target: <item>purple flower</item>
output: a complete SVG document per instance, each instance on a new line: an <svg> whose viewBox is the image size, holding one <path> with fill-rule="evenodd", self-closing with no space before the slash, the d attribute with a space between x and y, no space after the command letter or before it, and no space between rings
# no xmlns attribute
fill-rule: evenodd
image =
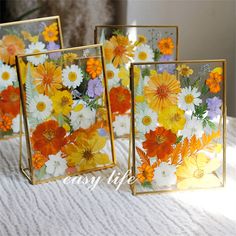
<svg viewBox="0 0 236 236"><path fill-rule="evenodd" d="M96 79L90 79L88 83L88 86L87 95L92 98L95 98L99 96L103 93L103 88L102 83L99 78L94 78Z"/></svg>
<svg viewBox="0 0 236 236"><path fill-rule="evenodd" d="M49 42L48 46L47 44L47 49L48 51L60 49L60 45L59 45L54 42ZM51 59L57 60L61 55L61 54L60 52L56 52L54 53L49 53L50 60Z"/></svg>
<svg viewBox="0 0 236 236"><path fill-rule="evenodd" d="M216 117L221 114L221 109L220 109L222 104L222 100L221 99L217 97L212 97L214 98L210 98L206 99L206 101L208 108L208 117L209 115L210 119L214 119Z"/></svg>
<svg viewBox="0 0 236 236"><path fill-rule="evenodd" d="M175 64L159 64L158 67L158 72L163 73L165 71L169 72L169 73L173 74L175 69ZM159 61L162 62L166 62L175 60L173 58L173 56L169 55L165 55L161 56Z"/></svg>

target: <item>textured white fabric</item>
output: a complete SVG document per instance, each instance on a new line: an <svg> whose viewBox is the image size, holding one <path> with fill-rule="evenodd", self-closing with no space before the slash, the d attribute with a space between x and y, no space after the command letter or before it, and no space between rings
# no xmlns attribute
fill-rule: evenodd
<svg viewBox="0 0 236 236"><path fill-rule="evenodd" d="M94 191L90 191L86 186L66 185L61 180L54 182L33 186L20 174L18 167L18 139L0 142L0 236L53 235L63 236L74 235L110 235L161 235L165 236L178 235L203 235L225 236L236 235L236 141L235 137L236 123L234 119L229 119L228 130L227 165L227 187L211 190L192 191L155 195L132 196L128 184L123 185L117 193L114 185L107 185L106 180L114 169L102 171L86 175L90 177L101 175L104 180L98 185ZM127 141L118 140L116 144L118 162L117 171L125 172L127 165L127 155L128 145Z"/></svg>

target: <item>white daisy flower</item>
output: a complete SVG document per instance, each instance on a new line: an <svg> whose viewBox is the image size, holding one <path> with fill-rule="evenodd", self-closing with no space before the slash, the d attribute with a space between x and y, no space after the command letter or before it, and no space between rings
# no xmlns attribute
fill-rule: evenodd
<svg viewBox="0 0 236 236"><path fill-rule="evenodd" d="M120 81L120 78L118 77L119 69L114 67L112 63L106 65L106 76L109 90L110 89L118 85Z"/></svg>
<svg viewBox="0 0 236 236"><path fill-rule="evenodd" d="M19 133L20 131L20 115L18 114L12 121L12 129L14 133ZM23 126L23 123L22 124Z"/></svg>
<svg viewBox="0 0 236 236"><path fill-rule="evenodd" d="M122 115L122 116L120 115L115 117L115 121L113 123L114 132L115 132L117 136L121 136L127 134L131 133L130 132L130 116L126 115Z"/></svg>
<svg viewBox="0 0 236 236"><path fill-rule="evenodd" d="M16 82L17 80L17 75L15 69L11 67L8 65L2 64L0 67L0 86L1 88L5 88L13 84L13 82Z"/></svg>
<svg viewBox="0 0 236 236"><path fill-rule="evenodd" d="M80 85L83 79L83 74L81 69L76 65L70 65L72 66L67 66L65 67L67 68L63 69L62 76L62 80L64 85L70 88L75 88Z"/></svg>
<svg viewBox="0 0 236 236"><path fill-rule="evenodd" d="M189 111L194 111L195 109L194 105L198 106L203 101L198 97L202 94L201 93L197 91L197 88L193 88L193 89L190 87L186 88L183 88L181 92L178 96L178 104L180 108L186 111L191 110Z"/></svg>
<svg viewBox="0 0 236 236"><path fill-rule="evenodd" d="M46 167L46 173L50 174L51 175L56 177L57 176L64 175L67 168L67 163L66 159L61 157L61 152L60 152L55 155L50 155L48 156L49 160L45 163Z"/></svg>
<svg viewBox="0 0 236 236"><path fill-rule="evenodd" d="M156 168L155 173L155 178L158 186L161 187L168 187L172 185L175 185L177 180L175 173L176 171L176 167L175 165L171 165L165 162L163 162L159 165L160 166Z"/></svg>
<svg viewBox="0 0 236 236"><path fill-rule="evenodd" d="M142 110L140 109L137 110L136 119L136 124L137 130L143 134L155 129L157 125L157 120L158 118L157 113L153 112L152 110L145 106Z"/></svg>
<svg viewBox="0 0 236 236"><path fill-rule="evenodd" d="M76 108L72 111L71 112L70 121L71 119L71 124L74 130L76 130L80 128L86 129L90 127L91 125L95 123L96 113L96 111L92 110L88 107L84 107L81 103L81 106L77 105L79 107L74 107Z"/></svg>
<svg viewBox="0 0 236 236"><path fill-rule="evenodd" d="M52 101L48 98L50 97L41 94L37 96L36 96L30 101L28 106L28 110L32 117L37 119L41 121L42 120L44 120L50 116L52 109Z"/></svg>
<svg viewBox="0 0 236 236"><path fill-rule="evenodd" d="M146 44L142 44L142 45L136 48L135 53L135 54L134 58L135 62L150 62L154 61L154 53L150 46Z"/></svg>
<svg viewBox="0 0 236 236"><path fill-rule="evenodd" d="M198 119L195 117L189 118L191 117L186 117L186 122L183 130L179 131L179 134L183 136L183 139L186 138L190 139L194 134L196 137L197 138L201 138L201 137L203 133L203 129L202 122Z"/></svg>
<svg viewBox="0 0 236 236"><path fill-rule="evenodd" d="M46 52L48 50L45 48L45 44L41 42L37 42L35 43L31 43L28 47L25 52L25 54L30 54L42 52ZM27 60L36 66L40 64L43 64L45 62L48 57L46 54L39 54L41 55L29 56L28 55Z"/></svg>

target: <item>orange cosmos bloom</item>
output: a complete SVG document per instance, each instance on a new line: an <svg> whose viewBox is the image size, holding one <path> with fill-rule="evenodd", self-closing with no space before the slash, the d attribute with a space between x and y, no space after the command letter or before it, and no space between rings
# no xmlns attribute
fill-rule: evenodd
<svg viewBox="0 0 236 236"><path fill-rule="evenodd" d="M10 114L14 117L18 115L16 114L19 114L20 110L20 92L19 88L16 88L12 86L8 86L7 89L3 90L0 94L0 110L1 112Z"/></svg>
<svg viewBox="0 0 236 236"><path fill-rule="evenodd" d="M148 104L153 110L157 112L171 105L173 105L177 104L177 95L180 91L180 82L177 80L175 75L172 75L165 71L161 74L153 74L148 82L148 85L144 87L144 93L146 100Z"/></svg>
<svg viewBox="0 0 236 236"><path fill-rule="evenodd" d="M41 94L45 94L50 96L54 94L57 90L62 88L62 84L61 73L62 75L61 67L56 67L54 63L52 62L46 62L43 64L41 64L35 68L32 72L32 77L33 75L34 79L33 83L35 84L37 91Z"/></svg>
<svg viewBox="0 0 236 236"><path fill-rule="evenodd" d="M166 38L164 38L160 40L157 44L157 46L158 46L161 53L165 55L171 55L173 53L174 45L172 38L168 37Z"/></svg>
<svg viewBox="0 0 236 236"><path fill-rule="evenodd" d="M110 91L109 95L110 95L111 110L114 114L114 112L118 112L119 114L123 114L130 109L131 105L131 96L129 90L125 88L120 86L121 87L113 87Z"/></svg>
<svg viewBox="0 0 236 236"><path fill-rule="evenodd" d="M66 132L64 128L60 127L59 126L58 122L54 120L50 120L45 122L38 125L32 134L31 140L32 139L33 148L35 151L39 151L45 156L47 156L51 154L56 154L66 142L65 139Z"/></svg>
<svg viewBox="0 0 236 236"><path fill-rule="evenodd" d="M128 37L122 35L118 35L116 36L112 36L110 40L105 42L104 47L105 58L107 62L108 63L113 62L114 67L116 67L116 69L119 65L128 63L132 56L133 57L134 56L133 51L134 47L129 40Z"/></svg>
<svg viewBox="0 0 236 236"><path fill-rule="evenodd" d="M15 63L15 55L20 54L24 54L24 50L25 46L23 41L21 39L14 35L7 35L3 36L2 40L0 40L0 60L1 60L5 63L10 65L14 65Z"/></svg>
<svg viewBox="0 0 236 236"><path fill-rule="evenodd" d="M138 174L137 175L138 180L142 183L147 182L152 182L154 175L154 167L147 164L148 163L144 163L139 167L137 167L140 173Z"/></svg>
<svg viewBox="0 0 236 236"><path fill-rule="evenodd" d="M155 131L150 130L150 132L145 134L146 141L143 142L143 148L147 150L147 154L150 158L151 157L157 156L158 159L160 159L164 161L168 155L172 152L173 148L172 146L175 142L176 144L176 135L169 130L164 129L166 128L161 127L157 127Z"/></svg>
<svg viewBox="0 0 236 236"><path fill-rule="evenodd" d="M49 160L48 157L46 157L40 153L38 152L36 152L32 157L32 164L34 168L34 169L38 170L39 169Z"/></svg>
<svg viewBox="0 0 236 236"><path fill-rule="evenodd" d="M100 60L98 59L91 58L87 60L86 71L90 75L92 79L94 79L99 76L102 72L102 64Z"/></svg>
<svg viewBox="0 0 236 236"><path fill-rule="evenodd" d="M206 85L209 87L210 91L210 92L214 93L218 93L221 89L220 84L223 79L222 75L221 75L217 72L211 72L208 79L206 81Z"/></svg>
<svg viewBox="0 0 236 236"><path fill-rule="evenodd" d="M12 125L12 120L9 116L3 115L0 119L0 130L4 131L5 132L10 130Z"/></svg>
<svg viewBox="0 0 236 236"><path fill-rule="evenodd" d="M53 42L58 40L58 34L59 34L58 30L57 23L52 23L52 24L44 28L46 29L42 32L42 33L44 37L45 41L49 42Z"/></svg>

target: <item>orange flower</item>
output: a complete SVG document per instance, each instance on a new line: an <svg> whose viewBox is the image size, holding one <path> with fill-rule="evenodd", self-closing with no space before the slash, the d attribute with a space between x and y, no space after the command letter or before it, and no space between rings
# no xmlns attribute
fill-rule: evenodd
<svg viewBox="0 0 236 236"><path fill-rule="evenodd" d="M62 74L61 67L56 67L54 63L52 62L46 62L43 64L41 64L34 69L32 73L33 78L34 76L34 80L33 82L36 86L37 91L41 94L45 94L50 96L55 94L55 93L57 90L62 88L62 84L61 83L62 81L61 76Z"/></svg>
<svg viewBox="0 0 236 236"><path fill-rule="evenodd" d="M208 79L206 80L206 84L209 88L211 93L217 93L221 90L220 85L220 84L223 79L222 75L221 75L217 72L211 72Z"/></svg>
<svg viewBox="0 0 236 236"><path fill-rule="evenodd" d="M172 38L168 37L166 38L164 38L159 41L157 46L158 46L161 53L165 55L171 55L173 53L174 45Z"/></svg>
<svg viewBox="0 0 236 236"><path fill-rule="evenodd" d="M59 34L58 30L57 23L53 23L50 25L45 27L45 29L42 33L42 34L44 37L45 41L49 42L53 42L58 40L58 32Z"/></svg>
<svg viewBox="0 0 236 236"><path fill-rule="evenodd" d="M46 162L49 160L48 157L46 157L39 152L36 152L32 157L32 164L35 170L36 168L37 170L41 168L45 163Z"/></svg>
<svg viewBox="0 0 236 236"><path fill-rule="evenodd" d="M16 114L19 114L20 110L20 92L19 88L16 88L12 86L8 86L7 89L3 90L0 94L0 110L1 112L10 114L14 117L18 115Z"/></svg>
<svg viewBox="0 0 236 236"><path fill-rule="evenodd" d="M148 163L144 163L139 167L138 168L138 169L140 173L138 174L137 175L138 180L142 183L147 182L152 182L154 175L154 167L147 164Z"/></svg>
<svg viewBox="0 0 236 236"><path fill-rule="evenodd" d="M20 54L24 54L24 50L25 46L23 41L21 39L14 35L7 35L3 36L2 40L0 40L0 60L1 60L5 63L10 65L14 65L15 63L15 55Z"/></svg>
<svg viewBox="0 0 236 236"><path fill-rule="evenodd" d="M100 60L98 59L91 58L87 60L86 72L88 72L92 79L94 79L99 76L102 72L102 64Z"/></svg>
<svg viewBox="0 0 236 236"><path fill-rule="evenodd" d="M177 104L177 100L178 100L177 96L181 89L180 88L180 82L177 80L175 75L172 75L165 71L161 74L155 74L150 76L150 80L148 82L147 86L144 87L144 95L148 104L150 108L157 112L169 106Z"/></svg>
<svg viewBox="0 0 236 236"><path fill-rule="evenodd" d="M59 126L58 122L54 120L50 120L45 122L38 125L32 134L32 140L33 148L35 151L39 151L45 156L47 156L51 154L56 154L66 142L65 139L66 132L64 128L60 127Z"/></svg>
<svg viewBox="0 0 236 236"><path fill-rule="evenodd" d="M0 120L0 130L4 131L5 132L10 130L12 125L12 120L9 116L3 115Z"/></svg>
<svg viewBox="0 0 236 236"><path fill-rule="evenodd" d="M112 36L110 40L105 42L104 47L104 52L107 63L113 62L114 67L116 67L116 69L119 65L128 63L132 56L133 57L134 56L133 51L134 47L129 40L128 37L122 35L118 35L116 36Z"/></svg>
<svg viewBox="0 0 236 236"><path fill-rule="evenodd" d="M157 156L158 159L160 159L164 161L168 155L172 152L173 148L172 146L175 142L176 144L176 135L169 130L164 129L166 128L161 127L157 127L155 131L150 130L150 132L145 134L146 141L143 142L143 148L147 150L147 154L150 158L151 157Z"/></svg>
<svg viewBox="0 0 236 236"><path fill-rule="evenodd" d="M130 109L131 105L131 96L129 90L120 86L121 87L114 87L111 89L109 95L110 93L111 111L114 112L118 112L119 114L123 114Z"/></svg>

